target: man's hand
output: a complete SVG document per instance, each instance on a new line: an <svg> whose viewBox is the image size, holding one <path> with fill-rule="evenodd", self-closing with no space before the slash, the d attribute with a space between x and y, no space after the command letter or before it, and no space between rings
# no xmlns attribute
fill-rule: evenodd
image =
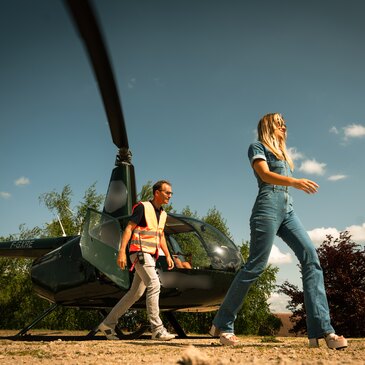
<svg viewBox="0 0 365 365"><path fill-rule="evenodd" d="M117 260L117 263L119 267L123 270L124 270L127 265L127 260L125 251L122 251L122 249L119 253Z"/></svg>
<svg viewBox="0 0 365 365"><path fill-rule="evenodd" d="M166 260L168 265L168 270L170 270L174 268L174 262L172 258L170 257L172 256L168 256L167 258L166 256Z"/></svg>

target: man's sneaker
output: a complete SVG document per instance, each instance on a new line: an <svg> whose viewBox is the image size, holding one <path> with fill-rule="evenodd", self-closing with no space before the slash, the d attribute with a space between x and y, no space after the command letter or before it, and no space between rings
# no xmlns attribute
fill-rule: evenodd
<svg viewBox="0 0 365 365"><path fill-rule="evenodd" d="M235 337L234 333L222 333L224 332L220 333L220 342L222 345L229 346L236 346L240 344L240 342L236 336Z"/></svg>
<svg viewBox="0 0 365 365"><path fill-rule="evenodd" d="M211 329L209 331L210 336L217 338L220 336L221 331L213 324L211 327Z"/></svg>
<svg viewBox="0 0 365 365"><path fill-rule="evenodd" d="M108 340L119 340L119 338L116 333L114 329L106 325L102 322L98 327L98 331L99 330L105 335Z"/></svg>
<svg viewBox="0 0 365 365"><path fill-rule="evenodd" d="M157 331L152 332L152 339L155 340L168 341L175 338L175 336L174 334L170 334L165 328L163 328Z"/></svg>

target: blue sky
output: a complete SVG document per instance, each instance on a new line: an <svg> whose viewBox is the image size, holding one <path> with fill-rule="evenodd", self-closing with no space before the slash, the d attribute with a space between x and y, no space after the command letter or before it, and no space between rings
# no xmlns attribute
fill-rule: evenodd
<svg viewBox="0 0 365 365"><path fill-rule="evenodd" d="M296 211L316 244L321 243L328 232L334 235L348 228L356 242L365 244L364 180L365 176L363 153L365 142L365 46L364 1L322 1L144 0L96 0L94 2L109 51L122 101L130 147L132 151L138 190L149 180L168 179L173 183L174 196L172 202L177 212L188 205L202 217L214 206L222 213L237 245L249 239L249 217L258 188L247 158L247 147L255 138L255 130L261 115L276 111L283 114L288 126L288 143L296 164L295 176L311 178L320 185L319 193L311 197L300 191L293 191ZM74 193L74 206L80 201L87 187L95 182L99 193L105 194L116 154L95 80L83 46L61 1L49 0L0 0L0 126L0 235L15 234L22 223L31 228L52 220L54 216L37 200L41 193L60 190L69 183ZM297 261L288 247L277 238L270 261L279 267L278 284L287 279L296 284L300 283ZM282 309L282 298L274 297L272 307Z"/></svg>

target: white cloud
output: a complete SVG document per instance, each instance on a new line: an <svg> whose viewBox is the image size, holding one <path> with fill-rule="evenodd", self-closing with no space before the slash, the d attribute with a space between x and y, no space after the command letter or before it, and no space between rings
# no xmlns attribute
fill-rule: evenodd
<svg viewBox="0 0 365 365"><path fill-rule="evenodd" d="M297 151L295 147L290 147L289 149L288 147L288 152L292 159L295 160L299 160L304 158L304 155L300 152Z"/></svg>
<svg viewBox="0 0 365 365"><path fill-rule="evenodd" d="M315 245L320 246L326 238L327 235L330 235L336 238L339 236L339 231L335 228L330 227L326 228L324 227L320 227L322 228L316 228L310 231L308 231L308 233L311 239L314 243Z"/></svg>
<svg viewBox="0 0 365 365"><path fill-rule="evenodd" d="M352 240L357 243L360 244L364 244L365 242L365 223L361 224L363 225L353 225L346 228L345 230L350 232Z"/></svg>
<svg viewBox="0 0 365 365"><path fill-rule="evenodd" d="M23 177L21 177L14 181L14 182L16 186L20 186L29 185L30 183L30 182L29 178Z"/></svg>
<svg viewBox="0 0 365 365"><path fill-rule="evenodd" d="M340 134L339 133L338 129L334 126L330 129L330 133L336 134Z"/></svg>
<svg viewBox="0 0 365 365"><path fill-rule="evenodd" d="M325 163L319 163L315 159L311 160L307 160L303 162L299 168L300 171L311 174L322 175L325 173L325 169L326 165Z"/></svg>
<svg viewBox="0 0 365 365"><path fill-rule="evenodd" d="M282 264L291 263L292 261L292 257L290 253L285 253L287 254L282 253L276 245L273 245L269 258L269 263L272 264L279 265L277 264Z"/></svg>
<svg viewBox="0 0 365 365"><path fill-rule="evenodd" d="M7 199L11 197L11 194L7 192L0 192L0 197L4 199Z"/></svg>
<svg viewBox="0 0 365 365"><path fill-rule="evenodd" d="M345 139L352 138L360 138L365 136L365 127L362 125L356 124L352 124L343 128L345 137Z"/></svg>
<svg viewBox="0 0 365 365"><path fill-rule="evenodd" d="M336 181L345 179L348 177L345 175L337 174L339 175L333 175L328 177L328 180L332 181Z"/></svg>
<svg viewBox="0 0 365 365"><path fill-rule="evenodd" d="M326 228L322 227L323 228L318 228L308 231L309 236L316 246L320 246L326 238L327 235L331 235L335 239L339 237L340 230L336 228L330 227ZM365 222L361 225L352 225L340 231L348 231L350 234L353 241L358 244L365 244Z"/></svg>
<svg viewBox="0 0 365 365"><path fill-rule="evenodd" d="M269 302L271 312L276 313L282 313L291 312L285 307L287 306L290 299L287 295L283 294L276 293L272 293L269 299L268 300L268 304Z"/></svg>

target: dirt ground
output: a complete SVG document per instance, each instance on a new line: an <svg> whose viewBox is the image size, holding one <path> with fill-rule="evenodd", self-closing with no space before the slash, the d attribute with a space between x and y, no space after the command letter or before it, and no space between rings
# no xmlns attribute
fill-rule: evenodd
<svg viewBox="0 0 365 365"><path fill-rule="evenodd" d="M266 342L260 337L240 337L242 345L235 347L224 347L220 345L218 340L204 336L196 336L185 339L177 339L167 342L153 341L147 336L137 340L115 341L108 341L102 336L97 336L92 340L85 340L86 332L64 332L48 331L31 331L31 336L15 340L13 336L18 332L14 331L0 331L0 364L96 364L100 365L117 364L131 365L142 364L158 364L203 365L248 364L277 364L284 365L289 364L322 365L365 364L365 339L349 339L349 347L345 350L329 350L325 345L324 340L320 341L321 348L315 349L308 348L306 337L276 337L277 342Z"/></svg>

